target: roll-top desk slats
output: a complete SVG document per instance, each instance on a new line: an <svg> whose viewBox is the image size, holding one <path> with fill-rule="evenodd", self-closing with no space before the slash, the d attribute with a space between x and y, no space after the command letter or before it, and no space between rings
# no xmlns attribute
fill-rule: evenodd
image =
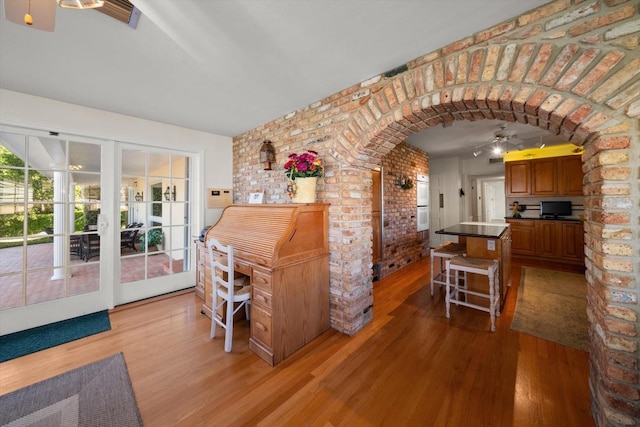
<svg viewBox="0 0 640 427"><path fill-rule="evenodd" d="M252 288L250 348L268 363L273 366L329 328L329 262L328 239L328 204L265 204L261 205L231 205L225 209L219 221L206 232L205 241L213 236L225 245L233 245L235 260L235 270L249 276ZM205 303L204 312L211 316L211 301L210 290L205 289ZM210 288L210 279L204 283Z"/></svg>

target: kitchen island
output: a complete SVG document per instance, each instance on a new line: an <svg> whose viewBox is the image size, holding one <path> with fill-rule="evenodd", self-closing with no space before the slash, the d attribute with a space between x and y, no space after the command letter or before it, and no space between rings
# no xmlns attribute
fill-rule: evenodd
<svg viewBox="0 0 640 427"><path fill-rule="evenodd" d="M507 290L511 283L510 279L511 259L511 232L508 224L500 224L473 222L465 222L436 231L434 232L438 234L457 236L459 243L466 245L466 255L471 258L490 259L497 259L499 263L499 287L501 306L504 305ZM486 277L469 273L468 278L468 285L470 290L481 292L486 292ZM470 295L468 298L475 304L488 306L488 301Z"/></svg>

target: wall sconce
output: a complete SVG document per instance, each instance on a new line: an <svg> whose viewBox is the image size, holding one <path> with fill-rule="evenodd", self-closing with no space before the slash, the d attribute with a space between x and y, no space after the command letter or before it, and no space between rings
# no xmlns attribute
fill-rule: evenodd
<svg viewBox="0 0 640 427"><path fill-rule="evenodd" d="M164 193L163 192L166 201L175 201L176 199L176 187L174 184L173 189L173 191L171 191L169 186L167 186L167 187Z"/></svg>
<svg viewBox="0 0 640 427"><path fill-rule="evenodd" d="M401 173L395 181L395 185L405 190L411 189L413 186L413 181L405 175Z"/></svg>
<svg viewBox="0 0 640 427"><path fill-rule="evenodd" d="M263 163L263 170L272 170L271 164L275 162L275 150L270 140L264 140L260 152L260 162Z"/></svg>
<svg viewBox="0 0 640 427"><path fill-rule="evenodd" d="M135 201L139 202L143 200L144 198L143 193L137 192L134 198L135 200Z"/></svg>

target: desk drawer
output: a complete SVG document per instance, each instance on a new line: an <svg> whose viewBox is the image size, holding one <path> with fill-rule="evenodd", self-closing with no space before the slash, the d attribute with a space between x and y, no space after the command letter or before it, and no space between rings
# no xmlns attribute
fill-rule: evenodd
<svg viewBox="0 0 640 427"><path fill-rule="evenodd" d="M267 271L260 270L254 268L253 271L252 281L252 285L260 288L268 292L268 293L272 293L272 278L271 274Z"/></svg>
<svg viewBox="0 0 640 427"><path fill-rule="evenodd" d="M271 310L272 308L272 294L259 287L252 286L251 290L252 290L251 300L252 304L254 303L263 306L263 308Z"/></svg>
<svg viewBox="0 0 640 427"><path fill-rule="evenodd" d="M250 276L251 274L251 266L241 261L238 261L234 259L234 271L239 272L245 275Z"/></svg>
<svg viewBox="0 0 640 427"><path fill-rule="evenodd" d="M251 336L255 339L271 349L273 345L272 332L272 317L270 313L256 305L252 304L251 315Z"/></svg>

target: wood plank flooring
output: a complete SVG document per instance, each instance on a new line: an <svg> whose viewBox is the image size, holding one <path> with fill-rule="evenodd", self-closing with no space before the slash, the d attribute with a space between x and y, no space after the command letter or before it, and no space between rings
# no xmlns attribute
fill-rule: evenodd
<svg viewBox="0 0 640 427"><path fill-rule="evenodd" d="M425 258L374 284L374 320L351 338L331 329L273 369L248 349L249 328L247 321L237 322L232 353L223 352L223 338L209 339L210 320L200 314L201 301L189 293L113 311L110 315L112 327L110 331L0 364L0 395L118 352L124 353L143 421L148 426L551 426L593 426L589 399L587 353L510 330L521 272L521 263L512 265L512 285L495 333L489 332L489 314L463 307L452 307L452 319L445 319L442 289L437 289L433 298L428 291L429 262Z"/></svg>

